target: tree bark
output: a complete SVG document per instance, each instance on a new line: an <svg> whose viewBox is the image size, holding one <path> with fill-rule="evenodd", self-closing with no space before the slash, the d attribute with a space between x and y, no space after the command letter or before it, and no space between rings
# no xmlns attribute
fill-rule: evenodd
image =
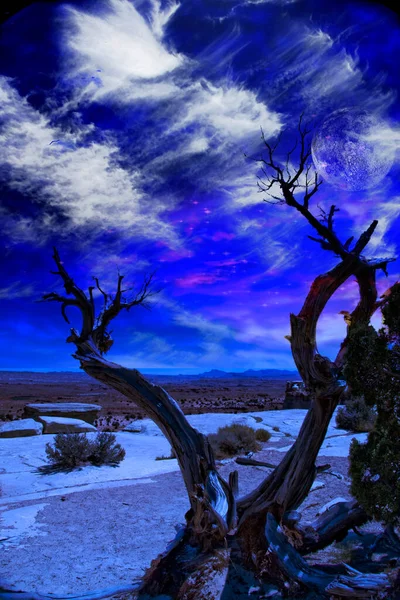
<svg viewBox="0 0 400 600"><path fill-rule="evenodd" d="M371 519L358 503L354 500L347 502L338 502L332 506L315 520L311 525L303 528L300 523L301 516L299 513L296 519L292 518L292 513L285 514L282 521L283 529L290 540L292 545L297 549L300 554L304 555L315 552L328 546L334 542L342 541L346 536L351 528L362 526Z"/></svg>
<svg viewBox="0 0 400 600"><path fill-rule="evenodd" d="M169 441L177 457L192 508L186 513L186 526L163 555L153 561L145 576L138 598L166 593L176 598L185 598L195 573L209 573L211 566L228 560L228 533L235 534L239 545L242 563L260 577L276 581L283 586L293 575L279 554L282 549L282 530L286 531L290 540L297 539L301 528L281 524L286 513L297 508L307 496L317 473L315 463L333 413L344 389L344 384L339 379L337 365L317 353L315 332L318 319L329 298L356 269L357 258L349 257L329 272L316 279L298 316L291 315L291 343L293 356L305 383L312 395L312 402L296 441L279 464L254 491L237 502L237 472L232 473L228 483L218 474L213 453L207 437L191 427L177 403L163 388L150 383L136 370L128 369L106 360L100 350L110 344L106 330L94 341L88 329L95 322L91 315L84 317L84 336L73 330L68 340L77 346L75 355L86 373L135 401L161 429ZM316 533L302 536L301 553L327 545L353 524L353 519L343 517L341 524L317 528ZM285 540L285 548L290 554L294 570L302 566L301 575L296 584L323 591L321 585L326 583L328 577L317 573L305 564L299 552ZM368 299L364 293L353 314L358 320L369 318L373 311L375 294L373 286L368 288ZM86 313L92 306L62 268L60 272L70 293L74 295L78 306ZM365 279L365 270L360 280L360 287L371 281L371 272ZM277 533L272 524L283 525ZM65 299L56 297L60 301L66 305ZM237 516L240 520L236 531ZM104 313L109 317L108 308Z"/></svg>
<svg viewBox="0 0 400 600"><path fill-rule="evenodd" d="M82 343L76 340L78 351L74 356L80 361L81 367L87 374L135 401L160 428L170 443L176 455L188 494L191 508L186 514L187 525L195 540L200 543L204 550L223 544L227 533L236 526L236 515L237 473L231 476L230 482L226 482L217 472L213 451L207 437L191 426L176 401L161 387L150 383L136 370L124 368L101 357L93 343L89 339Z"/></svg>

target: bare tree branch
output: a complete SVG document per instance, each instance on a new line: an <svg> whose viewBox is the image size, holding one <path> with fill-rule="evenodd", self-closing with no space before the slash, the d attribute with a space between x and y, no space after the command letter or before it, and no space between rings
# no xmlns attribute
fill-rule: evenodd
<svg viewBox="0 0 400 600"><path fill-rule="evenodd" d="M333 205L328 213L324 218L327 224L321 223L309 210L309 201L323 184L316 171L312 180L310 176L311 166L310 160L311 156L311 147L306 138L311 130L302 124L303 115L300 116L298 127L300 141L299 164L292 176L289 171L290 158L297 145L288 152L286 160L286 174L275 159L274 155L280 140L280 136L274 145L270 144L266 139L262 130L262 139L267 150L267 158L262 156L253 160L258 163L265 178L258 176L257 184L259 191L276 200L273 204L286 204L295 208L302 214L317 232L329 245L321 247L332 251L343 259L347 256L348 252L344 247L333 230L333 214L339 210ZM271 190L275 183L279 186L283 197L271 194ZM295 197L296 191L305 187L302 202L298 202ZM300 177L305 174L305 184L300 183Z"/></svg>
<svg viewBox="0 0 400 600"><path fill-rule="evenodd" d="M370 240L378 224L378 220L374 220L371 224L366 231L361 234L360 237L356 243L353 250L353 253L359 255L366 246Z"/></svg>
<svg viewBox="0 0 400 600"><path fill-rule="evenodd" d="M133 298L126 302L122 296L127 290L122 289L123 274L118 276L117 287L114 297L107 293L100 285L98 277L94 277L96 286L89 287L89 297L76 285L65 269L56 248L54 248L53 258L59 270L51 272L61 277L67 294L74 298L66 298L54 292L44 295L42 301L56 301L61 303L61 311L66 322L70 323L66 313L66 307L73 306L80 310L82 317L82 327L80 333L74 330L68 340L72 342L78 341L84 341L91 338L98 349L102 354L106 353L112 346L111 332L107 329L111 321L124 309L129 311L134 306L141 305L148 309L151 307L147 301L161 290L150 289L155 272L145 276L143 283ZM103 309L96 318L95 312L95 305L93 294L95 287L97 288L103 297Z"/></svg>

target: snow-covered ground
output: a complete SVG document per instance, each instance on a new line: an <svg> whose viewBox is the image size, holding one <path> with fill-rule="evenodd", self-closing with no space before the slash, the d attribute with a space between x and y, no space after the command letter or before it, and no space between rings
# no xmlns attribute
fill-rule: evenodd
<svg viewBox="0 0 400 600"><path fill-rule="evenodd" d="M63 499L76 492L83 501L93 491L109 491L110 497L125 486L130 486L130 492L137 486L138 496L153 488L159 476L180 471L176 460L154 460L159 456L170 456L170 445L156 425L148 418L138 422L143 428L142 433L120 432L116 434L117 440L126 451L126 458L117 468L88 466L70 473L42 474L36 469L46 463L45 444L54 440L54 434L29 437L0 439L0 582L9 582L17 586L20 566L14 562L13 573L9 574L11 553L16 552L28 542L28 538L44 539L50 532L43 522L43 516L49 508L48 504L58 496ZM219 427L236 422L268 429L273 435L268 445L274 446L274 441L287 440L287 445L274 448L282 453L290 447L297 435L307 411L299 409L235 414L205 414L188 416L189 423L205 434L216 432ZM334 416L320 453L321 456L340 457L347 456L350 443L353 436L362 442L366 439L366 434L351 434L335 427ZM64 594L71 590L68 586L62 589ZM178 510L171 519L177 519ZM159 552L163 549L161 539ZM153 497L149 492L149 501ZM146 564L147 556L142 560ZM186 509L181 512L182 518Z"/></svg>
<svg viewBox="0 0 400 600"><path fill-rule="evenodd" d="M46 463L45 445L53 440L55 435L46 435L16 438L0 439L0 482L2 493L0 500L0 507L24 500L40 499L55 495L106 487L122 486L135 481L139 483L147 481L150 477L179 470L177 460L154 460L159 456L169 456L171 447L161 431L149 418L138 421L143 428L143 433L116 432L117 440L126 451L126 459L116 468L87 466L79 470L68 473L42 474L36 469ZM255 427L268 429L272 435L272 439L287 439L288 445L278 450L284 452L288 450L296 437L307 411L299 409L238 414L207 414L191 415L187 417L192 426L206 434L216 432L219 427L237 422ZM333 417L320 453L325 456L347 456L350 443L353 437L361 441L366 440L366 434L352 434L335 427L335 417ZM263 419L259 423L256 419ZM89 437L96 435L89 433ZM275 432L274 427L280 430Z"/></svg>

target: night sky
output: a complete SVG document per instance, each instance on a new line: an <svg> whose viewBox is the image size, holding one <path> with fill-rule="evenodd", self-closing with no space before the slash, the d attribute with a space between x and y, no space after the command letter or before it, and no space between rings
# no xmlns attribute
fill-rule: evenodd
<svg viewBox="0 0 400 600"><path fill-rule="evenodd" d="M127 287L138 288L145 274L156 270L155 287L162 287L150 312L138 306L112 323L114 343L109 359L145 371L203 372L210 369L237 370L269 368L295 369L289 345L289 313L299 311L313 277L333 267L339 260L306 237L316 233L293 208L263 202L265 195L257 191L258 164L254 161L263 151L260 127L271 144L282 133L276 156L281 162L295 141L300 113L314 134L329 140L323 125L335 111L364 111L377 121L367 140L372 162L388 156L389 173L366 189L325 180L310 207L316 216L336 203L335 227L342 240L361 233L375 217L380 223L364 255L385 257L399 254L400 197L399 162L400 18L380 3L319 0L206 0L174 2L115 0L35 3L5 20L0 33L0 178L1 192L0 370L76 370L79 364L70 356L74 348L64 342L70 331L56 303L37 303L43 293L64 290L55 276L51 247L56 246L65 265L80 287L87 289L96 275L109 293L115 289L118 273L124 274ZM328 305L320 321L317 340L319 352L333 359L347 327L339 310L352 310L357 300L357 285L350 280ZM399 277L399 263L390 263L388 279L380 272L377 286L381 293ZM70 311L71 324L80 327L80 315Z"/></svg>

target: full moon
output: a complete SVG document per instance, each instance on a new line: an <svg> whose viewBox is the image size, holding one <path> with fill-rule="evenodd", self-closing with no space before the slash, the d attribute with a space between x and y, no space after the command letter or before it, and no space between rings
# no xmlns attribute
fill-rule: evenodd
<svg viewBox="0 0 400 600"><path fill-rule="evenodd" d="M335 187L346 190L355 191L376 188L390 170L394 159L394 152L384 141L379 133L384 131L385 125L381 120L364 110L346 108L334 112L323 122L314 135L311 147L313 161L316 169L320 176Z"/></svg>

